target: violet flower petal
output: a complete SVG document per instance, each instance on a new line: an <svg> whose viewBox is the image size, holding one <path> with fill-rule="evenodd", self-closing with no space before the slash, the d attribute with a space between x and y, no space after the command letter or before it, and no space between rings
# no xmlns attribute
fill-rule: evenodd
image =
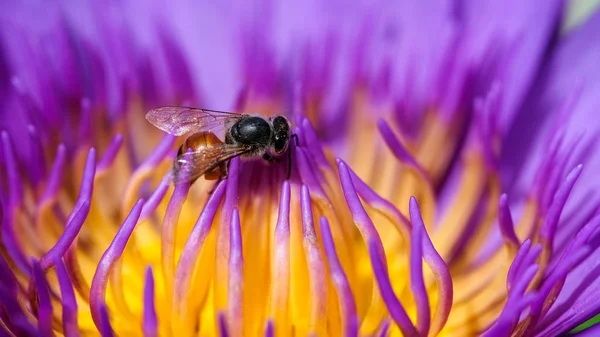
<svg viewBox="0 0 600 337"><path fill-rule="evenodd" d="M105 302L105 295L109 276L116 261L120 258L131 235L138 221L144 202L140 199L135 205L119 229L110 245L106 250L100 260L92 281L90 289L90 304L91 314L94 322L103 335L111 335L110 330L110 322L108 322L108 314Z"/></svg>
<svg viewBox="0 0 600 337"><path fill-rule="evenodd" d="M323 326L323 319L326 315L327 287L327 282L323 260L317 242L317 238L313 220L313 215L310 195L307 185L302 185L300 193L300 199L302 218L302 232L304 251L308 266L310 289L312 295L310 312L311 316L309 320L310 332L318 333Z"/></svg>
<svg viewBox="0 0 600 337"><path fill-rule="evenodd" d="M372 222L363 207L359 199L355 189L348 169L344 161L338 160L338 168L341 182L345 198L356 225L359 229L367 245L373 269L374 275L380 290L383 299L392 317L403 333L409 336L418 336L418 332L410 320L405 310L393 291L387 270L387 264L385 261L385 255L381 241L377 232Z"/></svg>
<svg viewBox="0 0 600 337"><path fill-rule="evenodd" d="M98 171L105 171L111 166L123 143L123 136L119 134L115 135L111 142L108 146L102 158L99 162L97 167Z"/></svg>
<svg viewBox="0 0 600 337"><path fill-rule="evenodd" d="M344 335L349 337L358 336L358 329L359 325L357 311L354 296L352 293L349 282L338 258L330 228L327 219L321 216L320 221L321 231L325 253L328 261L332 281L336 289L340 305L344 327Z"/></svg>
<svg viewBox="0 0 600 337"><path fill-rule="evenodd" d="M540 0L527 2L515 1L498 2L492 1L478 1L465 1L459 7L458 14L465 27L465 31L468 35L467 57L485 56L485 48L497 47L500 38L502 44L513 50L508 50L505 57L509 57L505 62L501 62L501 66L491 70L496 72L492 77L503 79L505 90L500 118L500 128L502 132L506 131L512 123L520 107L535 79L545 52L559 23L563 7L563 1L559 0L547 1ZM532 19L536 21L537 25L531 26Z"/></svg>
<svg viewBox="0 0 600 337"><path fill-rule="evenodd" d="M422 261L423 255L423 232L425 228L417 202L415 198L411 196L409 209L411 221L413 225L412 229L410 259L410 284L417 308L417 329L420 335L428 335L431 323L429 301L428 295L423 274L423 265Z"/></svg>
<svg viewBox="0 0 600 337"><path fill-rule="evenodd" d="M47 183L46 188L40 202L42 204L50 200L55 198L61 186L64 170L66 159L66 147L62 144L60 144L57 149L56 155L51 169L50 176Z"/></svg>
<svg viewBox="0 0 600 337"><path fill-rule="evenodd" d="M109 316L108 309L105 303L104 304L103 302L99 304L98 309L99 319L98 326L98 330L100 333L101 337L112 337L114 336L114 332L111 325Z"/></svg>
<svg viewBox="0 0 600 337"><path fill-rule="evenodd" d="M179 259L175 273L173 283L173 302L180 307L175 307L184 317L187 313L187 301L185 300L191 286L193 269L198 258L205 240L210 230L213 221L224 194L228 181L224 180L216 188L207 202L188 237Z"/></svg>
<svg viewBox="0 0 600 337"><path fill-rule="evenodd" d="M78 315L77 304L72 283L65 265L62 259L59 259L53 263L56 267L56 270L60 287L62 308L62 322L64 334L67 337L75 337L79 336Z"/></svg>
<svg viewBox="0 0 600 337"><path fill-rule="evenodd" d="M158 336L158 320L156 311L155 306L155 286L153 273L152 268L148 266L145 273L144 291L143 298L143 310L142 329L145 337L154 337Z"/></svg>
<svg viewBox="0 0 600 337"><path fill-rule="evenodd" d="M33 266L33 279L35 283L36 292L38 297L37 316L39 332L41 336L46 337L54 336L52 325L52 320L53 316L52 311L52 306L48 284L42 269L38 263L34 261Z"/></svg>
<svg viewBox="0 0 600 337"><path fill-rule="evenodd" d="M231 218L230 231L230 249L228 267L229 271L228 302L228 307L227 316L229 320L230 329L234 335L242 335L243 313L243 288L244 284L243 279L243 259L242 236L240 226L240 217L237 208L234 208Z"/></svg>
<svg viewBox="0 0 600 337"><path fill-rule="evenodd" d="M79 208L73 210L73 216L70 216L70 222L66 225L63 233L59 238L57 242L45 255L41 257L39 263L42 269L45 271L52 267L54 263L62 258L77 237L89 213L90 207L90 201L84 201Z"/></svg>

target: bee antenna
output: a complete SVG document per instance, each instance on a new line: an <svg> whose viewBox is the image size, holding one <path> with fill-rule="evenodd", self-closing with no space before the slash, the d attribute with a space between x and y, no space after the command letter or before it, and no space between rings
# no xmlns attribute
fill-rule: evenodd
<svg viewBox="0 0 600 337"><path fill-rule="evenodd" d="M292 151L291 146L288 150L288 165L287 180L289 180L291 176L292 160ZM296 147L300 146L299 145L298 135L297 134L293 134L292 133L291 138L294 139Z"/></svg>

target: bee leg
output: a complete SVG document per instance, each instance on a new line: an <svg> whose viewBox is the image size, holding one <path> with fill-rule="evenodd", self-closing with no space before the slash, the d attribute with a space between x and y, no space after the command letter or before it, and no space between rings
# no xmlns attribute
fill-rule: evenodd
<svg viewBox="0 0 600 337"><path fill-rule="evenodd" d="M220 166L219 165L223 177L227 177L231 161L230 160L225 164L226 163L221 163Z"/></svg>
<svg viewBox="0 0 600 337"><path fill-rule="evenodd" d="M280 161L279 159L274 157L267 153L264 153L263 155L263 159L267 161L269 163L275 162L279 163Z"/></svg>
<svg viewBox="0 0 600 337"><path fill-rule="evenodd" d="M288 147L288 165L287 176L287 180L289 180L291 176L292 162L293 157L292 155L292 151L291 147ZM294 139L296 147L300 146L299 145L298 137L297 134L293 134L292 133L291 138Z"/></svg>
<svg viewBox="0 0 600 337"><path fill-rule="evenodd" d="M214 173L218 173L219 175L213 187L209 193L210 194L212 194L216 188L221 182L221 181L227 177L229 165L230 162L224 163L226 162L219 163L218 170L212 172Z"/></svg>
<svg viewBox="0 0 600 337"><path fill-rule="evenodd" d="M226 176L220 175L216 181L212 188L208 193L210 196L215 191L217 187L225 177Z"/></svg>

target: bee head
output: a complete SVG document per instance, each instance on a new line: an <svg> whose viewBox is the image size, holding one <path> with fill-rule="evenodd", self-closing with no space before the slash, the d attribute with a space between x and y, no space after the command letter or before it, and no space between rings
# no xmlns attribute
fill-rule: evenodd
<svg viewBox="0 0 600 337"><path fill-rule="evenodd" d="M270 121L273 127L273 140L272 138L273 149L276 154L280 154L286 151L288 147L290 138L290 123L285 117L281 116L277 116L275 117L271 117Z"/></svg>

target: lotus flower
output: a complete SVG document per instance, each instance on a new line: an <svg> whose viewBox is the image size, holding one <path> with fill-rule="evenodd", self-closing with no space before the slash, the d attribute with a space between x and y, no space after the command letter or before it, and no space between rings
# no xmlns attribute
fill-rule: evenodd
<svg viewBox="0 0 600 337"><path fill-rule="evenodd" d="M554 336L571 331L600 312L598 233L600 218L596 176L599 97L600 11L570 30L560 31L565 5L559 0L512 1L316 3L300 2L163 3L131 0L122 2L1 3L0 78L0 188L2 219L0 235L0 330L2 336L306 336ZM145 121L145 112L164 105L185 105L269 116L284 114L291 120L298 140L279 161L268 164L260 159L232 158L227 176L218 182L201 178L193 184L171 184L167 177L178 147L186 138L167 135Z"/></svg>

